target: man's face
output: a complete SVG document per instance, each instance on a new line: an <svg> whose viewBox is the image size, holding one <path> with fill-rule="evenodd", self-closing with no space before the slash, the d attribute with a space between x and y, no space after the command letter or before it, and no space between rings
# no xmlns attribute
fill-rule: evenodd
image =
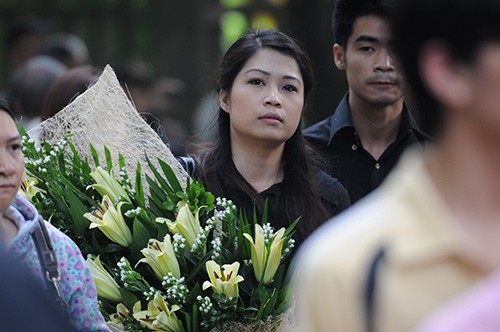
<svg viewBox="0 0 500 332"><path fill-rule="evenodd" d="M360 17L354 22L352 35L348 39L345 49L338 44L334 44L334 57L336 65L340 70L345 70L349 86L350 102L354 102L371 105L375 107L384 107L402 100L404 92L404 82L398 66L395 62L389 23L379 16L369 15Z"/></svg>

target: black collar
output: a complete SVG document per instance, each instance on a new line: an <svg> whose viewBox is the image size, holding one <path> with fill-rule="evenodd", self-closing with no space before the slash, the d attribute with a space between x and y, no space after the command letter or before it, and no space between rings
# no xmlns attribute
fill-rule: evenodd
<svg viewBox="0 0 500 332"><path fill-rule="evenodd" d="M351 128L355 131L351 116L350 109L348 101L349 93L346 93L340 102L336 109L334 113L330 118L329 122L330 128L330 134L328 142L328 145L330 145L335 135L341 130L345 128ZM398 133L397 140L408 134L411 131L415 131L419 133L424 136L426 136L419 128L415 120L407 107L406 103L403 103L403 106L401 122Z"/></svg>

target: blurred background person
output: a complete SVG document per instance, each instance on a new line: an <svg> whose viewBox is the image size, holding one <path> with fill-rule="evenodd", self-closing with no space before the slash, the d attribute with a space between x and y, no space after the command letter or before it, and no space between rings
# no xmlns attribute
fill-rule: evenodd
<svg viewBox="0 0 500 332"><path fill-rule="evenodd" d="M12 74L15 69L32 57L38 54L42 45L49 35L50 30L48 21L40 17L34 16L22 16L13 23L6 33L5 44L7 67L7 75Z"/></svg>
<svg viewBox="0 0 500 332"><path fill-rule="evenodd" d="M67 70L66 66L58 60L46 55L38 55L31 58L15 70L10 80L7 95L7 99L13 110L19 117L21 125L27 130L34 128L41 122L41 115L44 99L49 88L52 83Z"/></svg>
<svg viewBox="0 0 500 332"><path fill-rule="evenodd" d="M84 41L77 35L70 33L55 32L49 35L48 37L40 47L39 54L49 56L63 63L67 68L71 68L84 65L90 63L91 61L88 48Z"/></svg>
<svg viewBox="0 0 500 332"><path fill-rule="evenodd" d="M79 95L86 91L88 87L97 81L103 70L91 65L72 67L56 79L50 86L44 100L41 116L42 121L51 117L60 111Z"/></svg>
<svg viewBox="0 0 500 332"><path fill-rule="evenodd" d="M429 316L426 320L416 331L419 332L469 332L473 331L488 332L496 332L500 331L500 315L498 315L498 305L500 302L500 272L496 272L473 287L462 295L444 304Z"/></svg>
<svg viewBox="0 0 500 332"><path fill-rule="evenodd" d="M172 152L176 156L181 156L186 154L187 128L178 120L171 116L184 92L184 83L180 80L174 78L166 77L155 78L151 72L143 62L130 60L117 68L116 73L118 79L137 110L145 120L158 134L165 144L167 144Z"/></svg>
<svg viewBox="0 0 500 332"><path fill-rule="evenodd" d="M0 318L2 331L28 332L37 331L64 332L72 332L77 330L70 323L66 314L58 303L51 299L41 286L32 276L29 271L14 258L4 251L0 250L0 289ZM25 316L29 313L29 319Z"/></svg>
<svg viewBox="0 0 500 332"><path fill-rule="evenodd" d="M10 79L7 94L7 99L13 110L20 117L21 123L26 130L30 130L41 122L41 116L44 100L49 88L53 82L70 68L79 65L83 65L89 61L88 51L84 42L77 35L56 33L49 35L45 41L41 44L37 54L29 59L17 68L13 73Z"/></svg>

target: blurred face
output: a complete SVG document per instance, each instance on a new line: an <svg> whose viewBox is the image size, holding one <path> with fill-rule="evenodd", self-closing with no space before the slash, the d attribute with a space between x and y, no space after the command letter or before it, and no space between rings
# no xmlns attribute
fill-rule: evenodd
<svg viewBox="0 0 500 332"><path fill-rule="evenodd" d="M383 19L377 16L369 15L360 17L354 22L352 35L348 39L345 49L338 44L334 44L334 59L337 67L346 72L351 100L361 101L379 107L390 105L402 100L404 91L403 79L394 59L389 24Z"/></svg>
<svg viewBox="0 0 500 332"><path fill-rule="evenodd" d="M230 131L232 145L237 144L280 145L290 138L297 129L299 125L304 104L304 86L298 63L291 57L271 49L264 48L255 53L247 62L235 78L230 94L222 90L219 99L222 109L230 115Z"/></svg>
<svg viewBox="0 0 500 332"><path fill-rule="evenodd" d="M0 109L0 213L3 213L11 204L20 186L24 169L24 159L21 148L21 138L17 130L14 120L4 111Z"/></svg>
<svg viewBox="0 0 500 332"><path fill-rule="evenodd" d="M500 130L500 41L487 43L479 52L473 65L470 66L463 76L467 80L469 89L469 94L468 104L464 107L468 122L470 126L474 126L479 134L489 138L496 137L495 141L498 141ZM461 95L467 95L463 91Z"/></svg>

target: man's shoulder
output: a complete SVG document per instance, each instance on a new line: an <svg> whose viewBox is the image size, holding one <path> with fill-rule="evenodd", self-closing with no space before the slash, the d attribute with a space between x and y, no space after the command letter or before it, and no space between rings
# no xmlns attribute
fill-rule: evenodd
<svg viewBox="0 0 500 332"><path fill-rule="evenodd" d="M309 141L313 142L320 141L326 141L329 139L332 127L332 119L333 115L332 115L304 129L303 132L304 137Z"/></svg>
<svg viewBox="0 0 500 332"><path fill-rule="evenodd" d="M349 109L347 95L345 95L336 108L333 114L322 120L310 126L303 130L304 137L314 145L318 146L325 145L329 145L332 139L338 131L346 127L353 127Z"/></svg>
<svg viewBox="0 0 500 332"><path fill-rule="evenodd" d="M324 269L326 273L334 271L343 271L355 274L367 264L391 236L393 226L395 221L388 217L391 213L391 202L377 194L371 198L360 201L354 206L348 209L339 215L331 219L317 230L304 244L299 257L305 257L306 261L311 257L315 257L314 261L309 261L315 268Z"/></svg>
<svg viewBox="0 0 500 332"><path fill-rule="evenodd" d="M372 199L359 201L356 205L335 217L316 230L312 236L308 238L299 251L294 265L293 286L300 323L299 331L320 330L361 331L363 324L358 321L362 314L364 299L363 295L370 278L370 270L377 258L385 247L385 240L391 237L393 221L387 219L389 205L378 196Z"/></svg>

